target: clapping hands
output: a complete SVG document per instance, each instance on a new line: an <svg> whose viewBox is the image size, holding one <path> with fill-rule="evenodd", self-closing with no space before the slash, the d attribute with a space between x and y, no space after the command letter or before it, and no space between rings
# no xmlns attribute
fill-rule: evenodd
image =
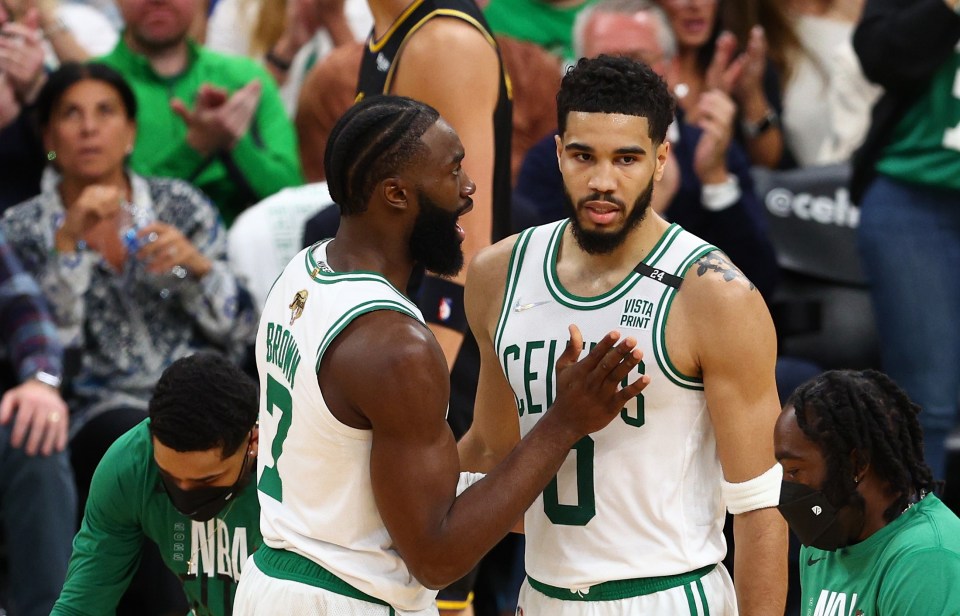
<svg viewBox="0 0 960 616"><path fill-rule="evenodd" d="M262 88L259 80L255 79L229 96L226 90L209 84L202 85L198 91L195 104L191 111L181 99L171 100L171 107L176 114L182 118L188 129L186 140L191 147L203 156L208 156L218 152L231 150L248 131L259 104Z"/></svg>
<svg viewBox="0 0 960 616"><path fill-rule="evenodd" d="M20 104L28 104L33 102L45 80L44 66L44 52L42 44L42 36L39 26L39 15L36 9L30 9L21 22L8 21L10 17L0 4L0 60L0 72L14 92Z"/></svg>

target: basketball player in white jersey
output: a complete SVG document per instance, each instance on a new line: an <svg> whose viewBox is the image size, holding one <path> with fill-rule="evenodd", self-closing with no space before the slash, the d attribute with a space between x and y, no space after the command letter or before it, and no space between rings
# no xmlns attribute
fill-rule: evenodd
<svg viewBox="0 0 960 616"><path fill-rule="evenodd" d="M332 130L325 157L330 194L341 207L342 220L335 239L314 244L297 255L276 281L265 304L257 340L257 356L261 385L260 432L263 461L257 464L263 543L244 568L234 614L436 615L433 591L461 577L510 529L551 478L576 440L605 426L650 380L633 376L642 358L633 340L611 332L578 363L583 344L576 326L570 329L570 344L557 362L558 397L540 425L486 478L460 473L454 436L444 419L450 382L444 355L415 305L402 294L416 261L440 275L452 275L463 265L462 234L456 218L470 210L475 186L460 166L465 154L459 139L433 108L407 98L388 96L367 98L349 110Z"/></svg>
<svg viewBox="0 0 960 616"><path fill-rule="evenodd" d="M613 326L636 337L646 359L636 370L650 377L650 385L605 428L578 441L558 473L525 514L527 578L521 590L518 613L525 616L622 615L782 615L786 590L786 529L777 511L782 472L775 460L770 435L779 411L774 377L775 339L771 318L759 293L722 252L649 210L654 181L661 179L670 148L665 139L675 106L664 82L647 66L629 59L604 56L581 60L564 78L558 96L559 131L557 150L571 218L529 230L496 244L476 257L467 276L467 317L481 347L482 365L473 426L460 443L462 469L489 469L544 420L544 410L556 397L552 369L563 347L565 322L580 322L584 340L592 344ZM727 551L722 533L725 507L734 514L736 589L721 563Z"/></svg>

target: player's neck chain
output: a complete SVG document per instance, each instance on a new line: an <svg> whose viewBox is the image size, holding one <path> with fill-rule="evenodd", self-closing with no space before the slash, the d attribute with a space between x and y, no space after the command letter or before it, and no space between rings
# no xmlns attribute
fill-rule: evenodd
<svg viewBox="0 0 960 616"><path fill-rule="evenodd" d="M919 493L914 493L908 500L906 505L899 515L902 515L907 511L922 500L926 496L928 492L922 489Z"/></svg>
<svg viewBox="0 0 960 616"><path fill-rule="evenodd" d="M218 529L218 523L227 518L230 512L237 501L235 496L224 510L210 520L214 522L211 529L207 532L206 545L212 545ZM196 546L193 546L190 556L186 563L188 573L193 569L196 559L203 544L198 542ZM200 522L206 526L207 522ZM192 519L191 524L195 521Z"/></svg>

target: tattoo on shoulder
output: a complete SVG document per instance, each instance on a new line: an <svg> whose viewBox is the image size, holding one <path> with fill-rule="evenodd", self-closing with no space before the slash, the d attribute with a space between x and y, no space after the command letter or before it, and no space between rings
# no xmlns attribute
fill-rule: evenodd
<svg viewBox="0 0 960 616"><path fill-rule="evenodd" d="M721 274L725 282L739 281L746 284L751 291L756 290L755 286L729 259L725 254L719 251L714 251L703 256L696 263L697 268L696 272L698 276L703 276L711 271Z"/></svg>

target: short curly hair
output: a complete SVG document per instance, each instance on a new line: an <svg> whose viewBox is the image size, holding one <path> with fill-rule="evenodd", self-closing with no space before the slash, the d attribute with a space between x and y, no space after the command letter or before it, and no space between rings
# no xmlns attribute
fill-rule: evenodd
<svg viewBox="0 0 960 616"><path fill-rule="evenodd" d="M176 360L161 375L148 406L150 432L163 445L179 452L204 451L220 447L224 458L234 454L245 443L257 420L259 408L258 388L255 382L238 367L221 355L213 352L201 352Z"/></svg>
<svg viewBox="0 0 960 616"><path fill-rule="evenodd" d="M650 137L657 145L665 140L668 127L674 119L676 103L665 82L648 65L628 58L603 55L595 58L582 58L566 72L557 95L558 123L559 132L562 138L566 127L568 115L572 112L619 114L644 117L648 120Z"/></svg>

